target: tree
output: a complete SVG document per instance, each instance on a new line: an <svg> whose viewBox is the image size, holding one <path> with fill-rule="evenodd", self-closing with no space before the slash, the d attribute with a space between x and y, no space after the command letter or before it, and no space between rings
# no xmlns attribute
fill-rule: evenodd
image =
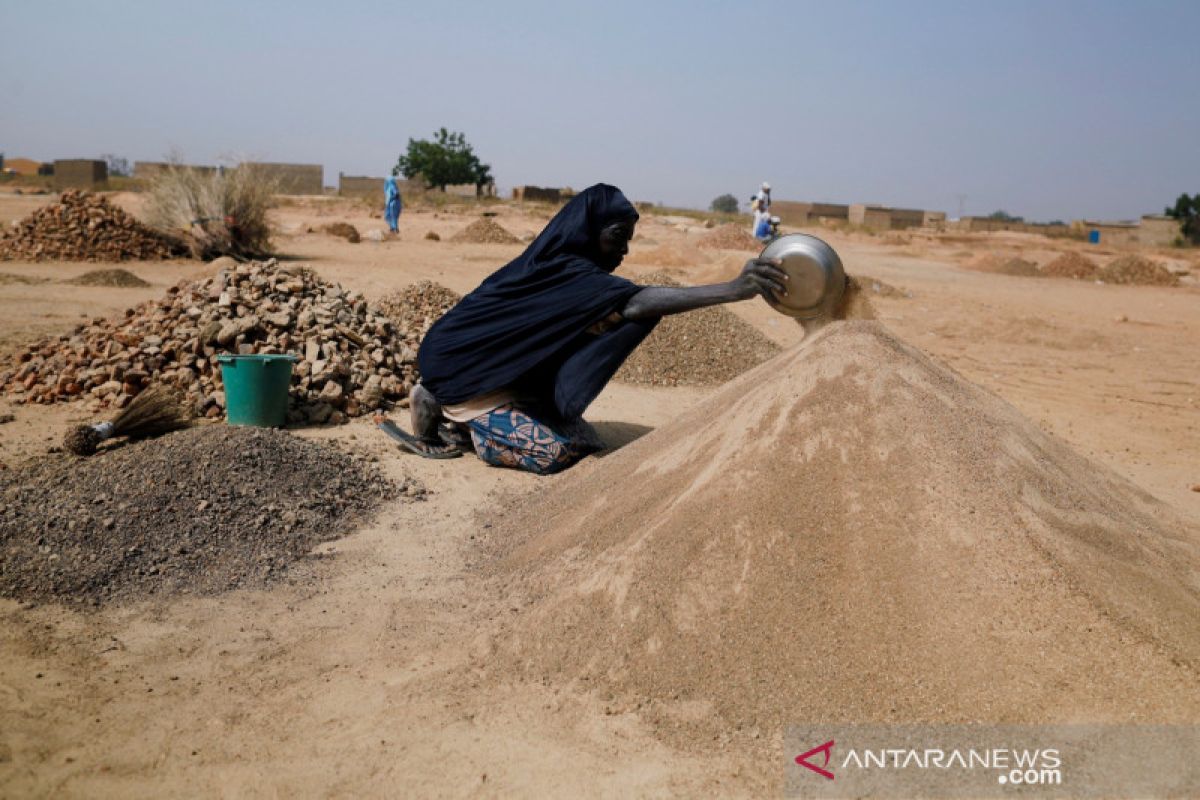
<svg viewBox="0 0 1200 800"><path fill-rule="evenodd" d="M1164 210L1165 215L1180 221L1180 229L1184 238L1194 244L1200 244L1200 192L1191 198L1184 192L1176 201L1174 207L1169 207Z"/></svg>
<svg viewBox="0 0 1200 800"><path fill-rule="evenodd" d="M107 171L109 176L129 177L132 174L127 159L118 157L112 154L102 154L101 159L105 161L107 165Z"/></svg>
<svg viewBox="0 0 1200 800"><path fill-rule="evenodd" d="M997 210L988 215L987 219L991 219L1006 222L1022 222L1024 217L1010 215L1005 210Z"/></svg>
<svg viewBox="0 0 1200 800"><path fill-rule="evenodd" d="M724 213L737 213L738 209L738 201L734 195L726 193L717 197L711 202L710 209L715 212Z"/></svg>
<svg viewBox="0 0 1200 800"><path fill-rule="evenodd" d="M479 187L492 181L490 166L481 162L461 132L450 132L444 127L434 134L434 141L408 139L407 152L399 157L397 165L392 171L393 175L401 174L410 179L419 175L431 186L444 190L447 185L469 183Z"/></svg>

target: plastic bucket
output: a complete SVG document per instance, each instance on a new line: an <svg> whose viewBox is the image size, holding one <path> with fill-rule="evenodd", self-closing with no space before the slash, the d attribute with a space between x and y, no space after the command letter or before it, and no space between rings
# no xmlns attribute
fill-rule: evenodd
<svg viewBox="0 0 1200 800"><path fill-rule="evenodd" d="M220 363L226 398L227 420L228 424L263 427L280 427L284 425L288 408L289 388L293 363L299 360L297 356L280 354L262 354L258 355L219 355L216 360Z"/></svg>

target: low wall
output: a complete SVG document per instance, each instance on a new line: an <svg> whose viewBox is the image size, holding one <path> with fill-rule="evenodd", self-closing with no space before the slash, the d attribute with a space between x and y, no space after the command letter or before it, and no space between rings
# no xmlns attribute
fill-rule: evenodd
<svg viewBox="0 0 1200 800"><path fill-rule="evenodd" d="M99 160L75 159L54 160L54 185L55 189L80 188L89 189L96 188L106 183L108 176L106 162Z"/></svg>
<svg viewBox="0 0 1200 800"><path fill-rule="evenodd" d="M254 167L267 177L277 182L276 191L279 194L306 195L321 195L323 191L323 165L295 164L272 162L247 162L246 166Z"/></svg>

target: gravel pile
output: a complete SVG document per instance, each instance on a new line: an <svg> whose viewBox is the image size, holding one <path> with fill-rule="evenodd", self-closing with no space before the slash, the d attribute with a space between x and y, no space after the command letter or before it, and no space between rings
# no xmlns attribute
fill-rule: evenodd
<svg viewBox="0 0 1200 800"><path fill-rule="evenodd" d="M451 241L462 243L510 244L519 244L520 240L493 220L485 217L475 221L451 237Z"/></svg>
<svg viewBox="0 0 1200 800"><path fill-rule="evenodd" d="M290 353L301 357L293 371L290 422L340 422L406 396L416 379L416 334L396 328L392 321L368 305L362 295L323 281L312 270L269 261L236 265L209 279L177 284L160 299L129 309L121 319L94 319L67 334L43 340L18 353L10 364L0 369L0 390L25 402L50 403L90 397L93 409L123 406L153 380L181 388L199 416L221 417L226 404L217 356L221 354Z"/></svg>
<svg viewBox="0 0 1200 800"><path fill-rule="evenodd" d="M1178 284L1178 278L1163 266L1142 256L1131 254L1117 258L1099 270L1096 277L1104 282L1115 284L1173 286Z"/></svg>
<svg viewBox="0 0 1200 800"><path fill-rule="evenodd" d="M1097 265L1085 256L1074 252L1068 252L1060 255L1042 267L1041 271L1045 276L1088 280L1096 278L1098 270Z"/></svg>
<svg viewBox="0 0 1200 800"><path fill-rule="evenodd" d="M968 267L975 271L1023 277L1037 277L1042 274L1034 262L1025 260L1018 257L1008 257L998 254L989 254L980 257L971 262Z"/></svg>
<svg viewBox="0 0 1200 800"><path fill-rule="evenodd" d="M78 277L66 282L73 285L86 286L96 286L126 288L136 288L147 287L151 284L132 273L123 269L92 270Z"/></svg>
<svg viewBox="0 0 1200 800"><path fill-rule="evenodd" d="M181 247L139 221L101 196L75 190L63 192L59 202L41 207L19 222L0 239L0 259L36 261L47 260L92 261L153 260L176 257L184 254Z"/></svg>
<svg viewBox="0 0 1200 800"><path fill-rule="evenodd" d="M281 431L208 424L84 459L51 456L0 474L0 595L23 600L60 600L95 604L182 592L209 593L261 584L282 577L318 543L343 535L387 497L423 498L424 489L411 479L399 488L371 466L326 443L305 440Z"/></svg>
<svg viewBox="0 0 1200 800"><path fill-rule="evenodd" d="M664 386L720 384L774 356L781 348L728 310L715 306L664 317L649 337L634 352L615 375L616 380L628 383ZM677 286L683 285L662 273L652 273L637 278L640 285Z"/></svg>
<svg viewBox="0 0 1200 800"><path fill-rule="evenodd" d="M423 280L385 296L376 303L377 308L391 319L399 329L409 332L420 339L437 320L461 300L462 296L450 289L432 281Z"/></svg>
<svg viewBox="0 0 1200 800"><path fill-rule="evenodd" d="M46 278L26 276L13 273L0 272L0 285L14 284L27 285L36 285L48 282L50 280Z"/></svg>
<svg viewBox="0 0 1200 800"><path fill-rule="evenodd" d="M716 228L702 236L698 241L697 246L704 249L726 249L735 250L758 251L762 249L763 245L741 226L733 223L729 223Z"/></svg>

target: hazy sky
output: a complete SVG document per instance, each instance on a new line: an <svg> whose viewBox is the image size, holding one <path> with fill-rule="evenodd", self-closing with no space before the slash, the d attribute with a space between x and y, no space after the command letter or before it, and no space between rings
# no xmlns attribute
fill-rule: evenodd
<svg viewBox="0 0 1200 800"><path fill-rule="evenodd" d="M958 212L960 194L970 215L1002 209L1034 219L1121 218L1159 212L1181 192L1200 193L1200 0L1093 2L719 2L418 2L224 2L2 0L0 4L0 151L47 160L115 153L132 160L159 160L173 147L194 163L214 163L223 155L324 164L326 185L336 185L338 173L382 175L392 167L409 137L426 138L439 126L464 131L503 189L523 183L581 188L596 181L615 183L633 199L702 208L725 191L745 201L764 178L773 183L775 198L878 203Z"/></svg>

